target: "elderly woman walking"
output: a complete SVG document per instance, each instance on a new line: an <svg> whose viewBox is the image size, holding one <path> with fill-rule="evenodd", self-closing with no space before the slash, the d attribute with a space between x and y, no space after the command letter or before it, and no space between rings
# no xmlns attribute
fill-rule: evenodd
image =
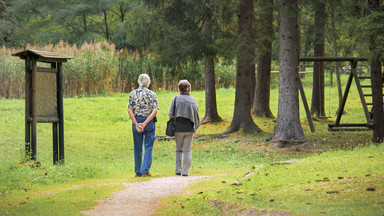
<svg viewBox="0 0 384 216"><path fill-rule="evenodd" d="M157 96L154 92L148 89L150 82L150 77L146 74L141 74L138 79L139 88L134 90L130 93L129 99L128 110L129 115L132 121L132 127L134 146L134 151L135 169L136 177L147 176L152 176L149 172L151 167L152 161L152 153L155 137L155 132L156 126L155 122L156 118L155 117L159 108ZM143 150L143 143L145 148L144 159L142 158Z"/></svg>
<svg viewBox="0 0 384 216"><path fill-rule="evenodd" d="M178 85L180 94L174 97L172 101L171 106L168 113L169 117L176 117L175 130L176 154L176 167L175 171L176 175L188 176L190 171L191 166L192 154L192 148L193 136L197 129L200 125L200 121L198 113L198 106L194 97L190 95L191 87L190 83L186 80L181 80Z"/></svg>

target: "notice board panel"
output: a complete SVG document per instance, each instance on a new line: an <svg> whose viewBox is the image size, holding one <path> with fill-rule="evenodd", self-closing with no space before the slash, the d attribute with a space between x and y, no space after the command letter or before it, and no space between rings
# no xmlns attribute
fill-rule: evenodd
<svg viewBox="0 0 384 216"><path fill-rule="evenodd" d="M56 73L52 73L42 72L37 71L36 76L36 82L35 86L36 90L36 117L42 118L46 117L48 118L52 118L52 117L56 118L58 117L57 110L57 92L56 77Z"/></svg>

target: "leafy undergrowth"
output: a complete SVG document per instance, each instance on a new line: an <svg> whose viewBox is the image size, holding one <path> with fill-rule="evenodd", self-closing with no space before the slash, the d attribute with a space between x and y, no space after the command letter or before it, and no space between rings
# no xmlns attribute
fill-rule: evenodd
<svg viewBox="0 0 384 216"><path fill-rule="evenodd" d="M340 150L314 154L308 157L275 163L266 163L254 165L249 164L249 171L244 173L232 173L227 175L214 177L203 183L197 183L189 191L194 195L174 197L165 200L166 205L158 210L158 215L183 215L187 214L198 215L252 215L256 214L281 215L319 215L323 214L334 215L384 215L384 145L366 147L358 147L353 150Z"/></svg>

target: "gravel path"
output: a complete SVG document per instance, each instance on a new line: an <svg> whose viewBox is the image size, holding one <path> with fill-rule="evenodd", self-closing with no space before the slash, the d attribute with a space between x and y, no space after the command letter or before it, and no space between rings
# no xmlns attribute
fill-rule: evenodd
<svg viewBox="0 0 384 216"><path fill-rule="evenodd" d="M133 183L128 183L127 188L119 192L115 195L105 200L99 201L98 205L91 210L82 211L85 215L105 216L115 215L113 216L122 215L126 216L133 215L138 215L142 216L154 214L156 208L160 206L160 199L181 193L181 190L189 184L207 178L204 176L191 176L187 177L173 176L171 177L153 178L149 181Z"/></svg>

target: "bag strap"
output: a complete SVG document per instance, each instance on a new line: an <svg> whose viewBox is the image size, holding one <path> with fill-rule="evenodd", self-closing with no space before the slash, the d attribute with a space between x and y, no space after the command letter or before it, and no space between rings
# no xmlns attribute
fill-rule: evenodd
<svg viewBox="0 0 384 216"><path fill-rule="evenodd" d="M176 102L177 96L175 96L174 104L173 111L173 117L175 123L176 118L175 114L176 108Z"/></svg>

